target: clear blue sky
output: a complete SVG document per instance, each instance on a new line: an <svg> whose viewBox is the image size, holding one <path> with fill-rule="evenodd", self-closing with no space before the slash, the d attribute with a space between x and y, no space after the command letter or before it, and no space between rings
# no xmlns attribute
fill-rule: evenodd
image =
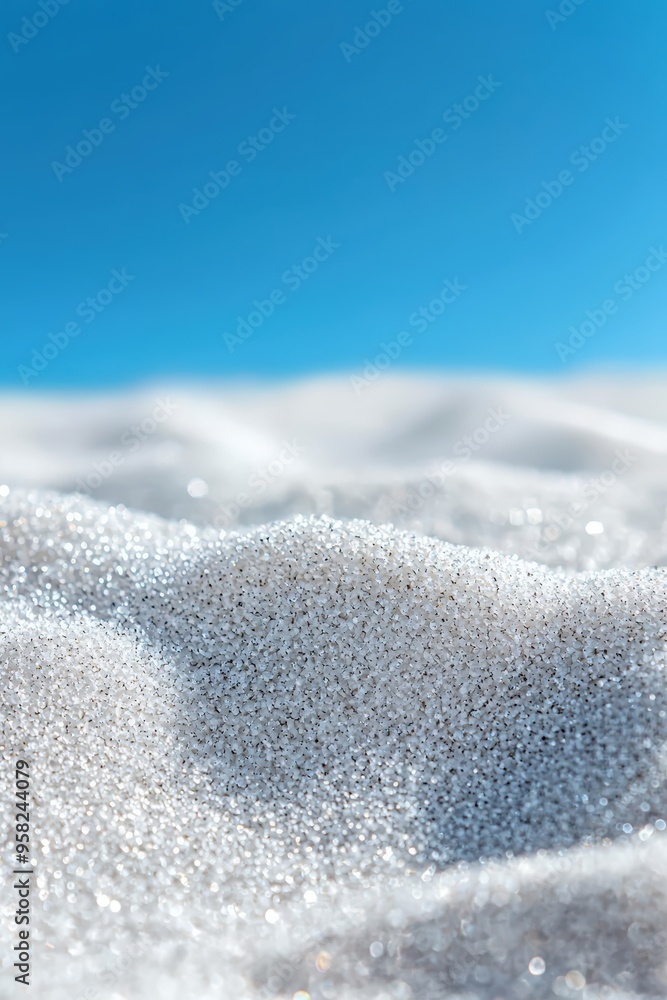
<svg viewBox="0 0 667 1000"><path fill-rule="evenodd" d="M309 3L292 0L160 1L11 0L0 13L3 154L0 218L3 344L0 379L6 387L102 386L164 376L293 375L314 371L356 371L405 330L398 364L408 367L561 372L605 364L664 364L666 358L667 264L650 251L667 241L665 40L667 7L662 0L559 2L493 0L343 0ZM563 358L555 348L587 319L586 310L605 322ZM256 300L272 311L245 340L236 331ZM42 370L24 378L19 370L52 343ZM218 191L209 171L228 183L209 203L194 188ZM448 280L462 292L430 308ZM536 209L525 206L543 191Z"/></svg>

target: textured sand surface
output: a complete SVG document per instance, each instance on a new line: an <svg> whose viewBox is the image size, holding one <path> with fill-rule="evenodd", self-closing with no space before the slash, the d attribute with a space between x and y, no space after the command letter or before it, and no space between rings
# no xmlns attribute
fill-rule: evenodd
<svg viewBox="0 0 667 1000"><path fill-rule="evenodd" d="M290 997L303 991L323 1000L345 997L661 997L667 993L666 688L667 570L660 567L665 535L665 431L658 388L627 393L610 417L611 387L598 386L597 405L554 391L549 407L498 384L461 391L433 382L406 381L385 407L396 423L386 435L376 417L381 386L339 433L322 403L289 411L275 390L249 458L251 391L225 404L236 416L223 421L213 400L180 397L178 409L136 449L172 448L153 480L144 455L132 474L129 453L89 496L66 496L38 455L48 422L33 409L33 454L20 447L23 429L7 436L6 488L0 489L0 654L3 758L11 765L19 752L32 762L35 990L38 997ZM110 454L121 431L145 417L148 394L132 413L81 402L59 402L49 420L61 430L77 420L90 443L72 448L79 478ZM284 467L223 532L210 523L244 491L275 444ZM499 428L439 483L432 475L486 421L490 409ZM160 484L158 510L168 518L133 511L148 482ZM13 830L10 766L2 774L2 826ZM13 909L3 901L3 961L14 943ZM427 481L436 485L414 508L403 501ZM312 451L286 462L283 441ZM382 515L386 503L405 506L393 519ZM583 442L572 470L574 434ZM499 444L514 422L515 443ZM73 411L88 407L85 428ZM270 511L284 520L262 525ZM302 403L316 387L296 391Z"/></svg>

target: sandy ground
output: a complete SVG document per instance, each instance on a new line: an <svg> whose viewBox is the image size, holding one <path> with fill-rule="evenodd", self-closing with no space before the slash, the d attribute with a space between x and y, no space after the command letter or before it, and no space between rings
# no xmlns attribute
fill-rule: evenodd
<svg viewBox="0 0 667 1000"><path fill-rule="evenodd" d="M5 858L14 858L14 762L25 757L31 768L32 988L39 998L244 997L336 1000L340 997L662 997L667 991L665 919L667 691L664 676L667 593L667 398L663 379L598 377L576 382L442 379L387 374L357 392L346 377L280 386L164 386L103 398L0 398L1 666L3 678L1 814L9 834ZM3 892L3 995L23 995L11 982L16 902L10 876Z"/></svg>

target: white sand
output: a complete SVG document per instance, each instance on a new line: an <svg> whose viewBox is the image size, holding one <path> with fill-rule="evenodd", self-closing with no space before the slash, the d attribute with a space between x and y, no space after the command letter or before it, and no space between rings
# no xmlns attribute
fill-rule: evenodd
<svg viewBox="0 0 667 1000"><path fill-rule="evenodd" d="M667 569L649 567L665 560L665 393L659 385L627 386L619 404L613 383L574 388L461 384L387 378L358 400L342 382L266 393L263 411L250 389L221 403L211 394L170 393L179 408L119 461L88 498L53 495L106 461L123 433L150 414L156 394L103 403L65 401L34 407L16 427L3 444L8 489L0 504L2 544L0 627L4 757L11 764L19 752L32 763L33 841L40 899L34 894L34 995L40 997L288 997L305 990L316 1000L343 997L661 997L667 992L666 691ZM483 427L490 408L501 426L413 509L406 501L454 454L457 441ZM226 534L204 524L245 492L239 519L247 524L278 513L288 521ZM257 472L284 452L283 440L307 449L259 492ZM3 957L15 943L12 899L4 895ZM2 819L13 827L12 772L2 775ZM49 434L70 447L46 462ZM627 466L595 488L621 451ZM127 511L142 502L173 520ZM449 543L491 543L504 554ZM567 504L578 498L583 510L567 516ZM546 566L517 559L529 550Z"/></svg>

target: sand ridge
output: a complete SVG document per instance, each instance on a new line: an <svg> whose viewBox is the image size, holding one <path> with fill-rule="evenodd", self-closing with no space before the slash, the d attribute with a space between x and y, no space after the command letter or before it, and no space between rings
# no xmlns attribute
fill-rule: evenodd
<svg viewBox="0 0 667 1000"><path fill-rule="evenodd" d="M105 918L112 940L140 929L152 954L204 926L232 942L242 926L280 929L312 897L362 889L383 896L417 877L539 852L657 838L665 824L664 750L667 740L664 653L667 605L664 570L618 570L567 576L515 557L455 545L368 522L299 517L232 535L117 509L81 498L13 491L2 503L2 687L19 695L5 700L2 729L7 754L21 741L44 785L36 812L44 902L43 930L61 960ZM244 964L227 958L226 975L243 975Z"/></svg>

